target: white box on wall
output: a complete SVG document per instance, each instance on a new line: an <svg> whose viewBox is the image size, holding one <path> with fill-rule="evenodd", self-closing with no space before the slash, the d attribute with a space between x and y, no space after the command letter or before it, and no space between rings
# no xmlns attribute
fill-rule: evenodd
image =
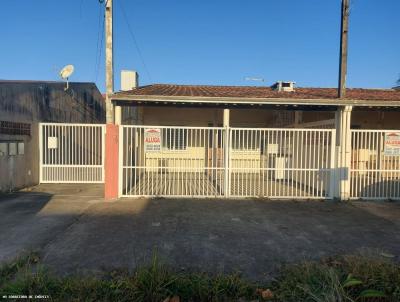
<svg viewBox="0 0 400 302"><path fill-rule="evenodd" d="M279 152L278 153L279 149L279 145L277 144L268 144L267 147L267 154L278 154Z"/></svg>
<svg viewBox="0 0 400 302"><path fill-rule="evenodd" d="M285 170L287 167L287 158L285 157L276 157L275 168L275 180L281 180L286 179L286 170Z"/></svg>
<svg viewBox="0 0 400 302"><path fill-rule="evenodd" d="M2 142L0 144L0 156L4 156L8 155L8 143Z"/></svg>
<svg viewBox="0 0 400 302"><path fill-rule="evenodd" d="M18 155L24 155L25 151L24 150L24 142L19 142L18 145Z"/></svg>
<svg viewBox="0 0 400 302"><path fill-rule="evenodd" d="M11 142L10 144L9 142L9 146L8 148L9 154L10 156L14 156L17 155L17 143L15 142Z"/></svg>

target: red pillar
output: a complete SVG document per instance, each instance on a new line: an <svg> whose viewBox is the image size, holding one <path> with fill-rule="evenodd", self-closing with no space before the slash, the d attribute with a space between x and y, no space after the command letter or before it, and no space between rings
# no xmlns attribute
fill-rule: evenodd
<svg viewBox="0 0 400 302"><path fill-rule="evenodd" d="M118 198L118 180L119 172L118 168L119 164L119 129L118 125L110 124L106 124L105 155L105 196L104 196L106 200L110 200Z"/></svg>

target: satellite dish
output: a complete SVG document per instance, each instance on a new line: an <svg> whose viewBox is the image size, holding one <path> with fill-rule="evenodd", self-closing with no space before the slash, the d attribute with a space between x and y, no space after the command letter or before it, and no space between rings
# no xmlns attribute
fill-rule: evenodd
<svg viewBox="0 0 400 302"><path fill-rule="evenodd" d="M61 69L60 73L60 77L63 79L67 79L67 81L70 76L71 76L74 71L74 66L72 65L67 65Z"/></svg>
<svg viewBox="0 0 400 302"><path fill-rule="evenodd" d="M66 91L69 88L69 84L68 80L71 75L73 74L74 70L74 66L72 65L66 65L66 66L62 68L59 74L62 79L67 81L67 85L65 89Z"/></svg>

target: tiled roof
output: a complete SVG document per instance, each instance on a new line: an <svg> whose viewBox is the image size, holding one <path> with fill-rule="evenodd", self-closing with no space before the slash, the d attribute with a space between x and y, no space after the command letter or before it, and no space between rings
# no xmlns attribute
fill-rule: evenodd
<svg viewBox="0 0 400 302"><path fill-rule="evenodd" d="M269 87L249 86L216 86L194 85L152 84L154 85L142 86L130 91L118 92L117 95L142 96L169 96L208 97L257 98L314 99L333 99L337 98L337 89L333 88L295 88L295 92L279 92ZM354 88L346 90L346 99L361 100L381 100L400 101L400 91L392 89L369 89Z"/></svg>

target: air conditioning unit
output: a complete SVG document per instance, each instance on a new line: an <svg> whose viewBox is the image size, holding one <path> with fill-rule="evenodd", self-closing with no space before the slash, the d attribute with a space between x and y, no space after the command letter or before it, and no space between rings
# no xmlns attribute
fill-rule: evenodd
<svg viewBox="0 0 400 302"><path fill-rule="evenodd" d="M278 91L287 92L294 92L295 90L295 82L291 81L279 81L277 82L271 86L271 88Z"/></svg>

